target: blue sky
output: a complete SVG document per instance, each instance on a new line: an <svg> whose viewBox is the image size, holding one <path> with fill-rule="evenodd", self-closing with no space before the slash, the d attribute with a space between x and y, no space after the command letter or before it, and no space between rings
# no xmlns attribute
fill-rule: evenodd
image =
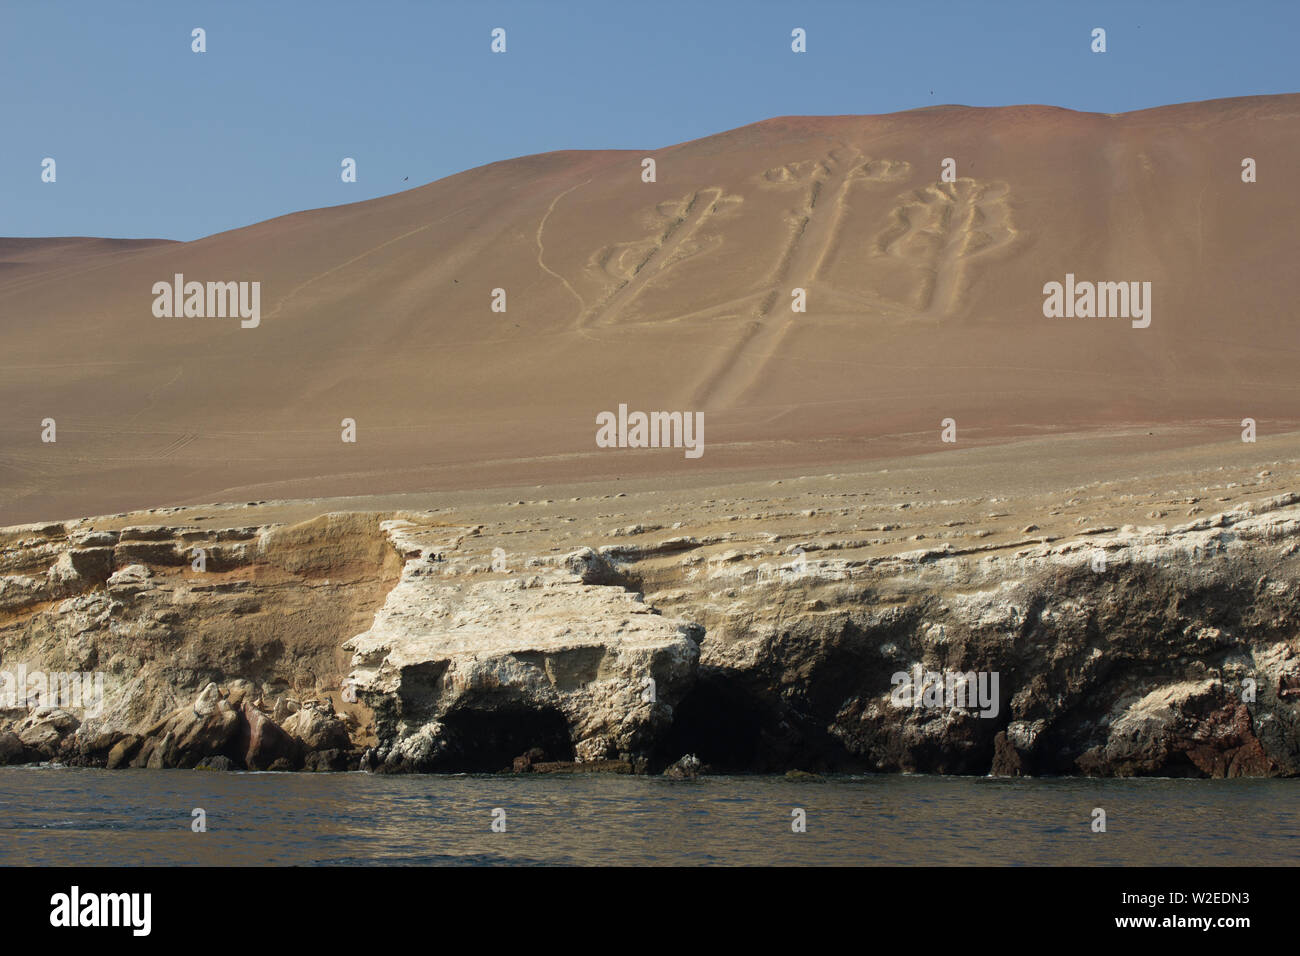
<svg viewBox="0 0 1300 956"><path fill-rule="evenodd" d="M1181 0L1111 3L829 0L726 2L529 0L515 3L426 0L151 2L124 0L0 0L0 236L89 235L191 239L294 211L385 195L498 159L572 147L654 147L688 140L777 115L879 113L943 103L998 105L1034 102L1109 113L1201 99L1299 91L1294 43L1300 32L1300 4L1290 0L1239 5ZM339 163L345 155L358 161L358 183L342 184ZM1089 48L1092 28L1106 28L1108 52L1094 55ZM790 30L807 29L808 53L790 52ZM489 52L492 28L507 29L507 53ZM207 53L190 52L193 27L207 30ZM57 183L41 183L41 160L57 161Z"/></svg>

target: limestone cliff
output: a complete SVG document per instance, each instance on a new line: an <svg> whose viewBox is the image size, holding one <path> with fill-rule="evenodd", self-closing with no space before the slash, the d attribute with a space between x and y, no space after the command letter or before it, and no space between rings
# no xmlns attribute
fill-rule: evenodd
<svg viewBox="0 0 1300 956"><path fill-rule="evenodd" d="M799 493L772 481L765 495L702 498L672 527L638 521L623 494L511 503L473 515L473 508L327 513L306 521L247 520L269 512L249 504L24 526L0 530L0 673L103 675L101 707L62 706L56 686L0 711L0 761L49 760L110 766L441 771L559 768L657 771L687 753L719 771L854 770L956 773L1231 776L1300 774L1300 586L1300 498L1263 472L1256 481L1169 492L1186 519L1113 525L1115 490L1102 487L1016 512L998 499L926 500L836 489L834 478ZM929 694L923 707L898 704L899 675L994 675L983 708ZM1216 488L1223 510L1201 509Z"/></svg>

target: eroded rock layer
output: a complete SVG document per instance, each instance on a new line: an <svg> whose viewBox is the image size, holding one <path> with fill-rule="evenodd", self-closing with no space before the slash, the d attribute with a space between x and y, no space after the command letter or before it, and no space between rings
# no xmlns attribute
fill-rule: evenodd
<svg viewBox="0 0 1300 956"><path fill-rule="evenodd" d="M939 487L885 473L764 480L678 494L656 489L523 500L460 502L430 508L332 512L311 503L264 502L22 526L0 530L0 672L103 678L98 706L65 706L55 682L0 711L0 762L47 760L110 766L407 771L660 770L670 766L732 771L828 770L1019 774L1254 776L1300 774L1300 496L1294 459L1108 480L948 498ZM954 700L950 675L972 681Z"/></svg>

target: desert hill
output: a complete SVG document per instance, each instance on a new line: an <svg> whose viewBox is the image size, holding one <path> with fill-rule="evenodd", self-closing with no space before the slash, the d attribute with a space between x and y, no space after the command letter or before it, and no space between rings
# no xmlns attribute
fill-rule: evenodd
<svg viewBox="0 0 1300 956"><path fill-rule="evenodd" d="M642 152L559 152L502 161L375 201L307 211L187 243L82 239L0 239L0 524L202 501L366 494L833 463L940 450L940 420L956 419L959 446L1051 433L1178 424L1193 439L1233 438L1245 416L1276 432L1300 421L1293 279L1300 187L1290 174L1300 149L1300 94L1191 103L1119 115L1085 114L1045 106L932 108L885 116L783 117L655 151L656 182L642 182ZM595 416L623 404L634 410L704 411L706 454L690 460L678 449L597 449ZM1045 318L1043 285L1070 275L1087 282L1151 282L1150 327L1136 329L1127 318ZM259 281L260 319L156 317L154 283ZM340 441L341 419L356 419L357 443ZM1257 161L1258 183L1242 182L1242 158ZM45 418L57 421L57 442L40 441ZM793 289L806 290L806 313L791 312ZM493 289L506 290L506 312L492 311ZM955 182L940 181L945 158L955 159Z"/></svg>

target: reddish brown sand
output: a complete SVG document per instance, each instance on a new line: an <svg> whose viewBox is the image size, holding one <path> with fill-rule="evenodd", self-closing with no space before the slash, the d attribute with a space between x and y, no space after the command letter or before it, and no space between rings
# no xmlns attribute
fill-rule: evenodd
<svg viewBox="0 0 1300 956"><path fill-rule="evenodd" d="M559 152L500 162L380 200L304 212L184 244L74 239L0 241L0 525L205 501L372 495L590 481L729 479L803 468L852 471L854 463L1017 441L1003 466L1014 473L1031 456L1077 456L1087 441L1018 441L1085 433L1131 457L1215 441L1229 458L1247 416L1268 436L1300 427L1299 343L1294 285L1300 186L1291 174L1300 151L1300 94L1203 102L1113 116L1034 106L987 109L940 107L880 117L779 118L655 152L657 183L641 182L641 152ZM705 411L704 457L688 460L679 449L597 449L595 415L623 403L635 410ZM1069 273L1081 280L1152 282L1152 325L1137 330L1125 319L1044 318L1042 286ZM151 286L178 273L196 281L261 281L261 326L245 330L237 319L155 318ZM957 159L957 183L938 183L943 158ZM939 442L943 418L957 420L957 445ZM1259 182L1240 181L1244 156L1258 161ZM808 313L790 312L794 287L807 289ZM340 441L341 419L357 420L358 442ZM42 419L57 420L57 443L41 442ZM491 312L492 289L506 289L508 312Z"/></svg>

